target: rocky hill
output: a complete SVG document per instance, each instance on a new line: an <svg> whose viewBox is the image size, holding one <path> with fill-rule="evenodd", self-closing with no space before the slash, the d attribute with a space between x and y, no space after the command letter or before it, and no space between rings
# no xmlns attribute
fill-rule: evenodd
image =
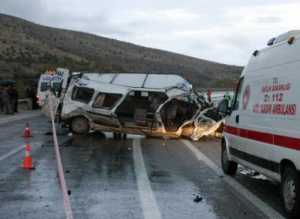
<svg viewBox="0 0 300 219"><path fill-rule="evenodd" d="M242 68L237 66L232 66L200 59L165 51L140 46L116 40L81 32L53 28L40 25L18 18L2 14L0 14L0 78L13 78L26 83L26 79L30 79L36 77L47 69L54 69L57 67L63 67L68 68L72 71L113 72L140 72L163 73L177 73L182 75L196 86L201 87L227 87L232 86L233 82L239 77Z"/></svg>

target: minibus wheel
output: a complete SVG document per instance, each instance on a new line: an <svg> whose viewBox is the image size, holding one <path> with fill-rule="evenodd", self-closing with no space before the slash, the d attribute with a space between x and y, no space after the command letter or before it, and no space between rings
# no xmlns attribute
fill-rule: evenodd
<svg viewBox="0 0 300 219"><path fill-rule="evenodd" d="M89 125L89 121L84 117L76 117L72 119L70 124L70 128L73 134L74 133L80 135L84 135L89 133L90 128Z"/></svg>
<svg viewBox="0 0 300 219"><path fill-rule="evenodd" d="M238 164L236 162L232 161L229 160L226 148L225 142L223 141L222 140L222 145L221 160L222 168L224 172L225 173L229 175L234 176L236 173Z"/></svg>
<svg viewBox="0 0 300 219"><path fill-rule="evenodd" d="M291 165L289 165L284 169L282 177L281 186L281 190L282 198L286 212L287 212L289 218L299 218L300 214L300 179L299 174L295 168Z"/></svg>

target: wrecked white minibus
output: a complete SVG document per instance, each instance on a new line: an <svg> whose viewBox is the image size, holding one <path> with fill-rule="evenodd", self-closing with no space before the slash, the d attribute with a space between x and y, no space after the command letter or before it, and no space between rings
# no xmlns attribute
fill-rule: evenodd
<svg viewBox="0 0 300 219"><path fill-rule="evenodd" d="M149 74L119 73L93 74L89 73L71 82L63 100L59 113L61 121L67 124L72 132L78 134L85 134L92 130L113 132L117 136L121 136L117 133L134 134L142 134L148 136L153 136L170 138L174 138L182 136L197 140L203 136L213 134L223 122L223 116L214 108L209 106L202 97L193 92L192 85L180 76L172 74Z"/></svg>

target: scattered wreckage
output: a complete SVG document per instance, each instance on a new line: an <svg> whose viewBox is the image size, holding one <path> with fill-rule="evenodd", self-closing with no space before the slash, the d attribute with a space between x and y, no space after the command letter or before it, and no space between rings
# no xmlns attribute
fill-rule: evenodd
<svg viewBox="0 0 300 219"><path fill-rule="evenodd" d="M213 135L222 126L224 114L226 109L221 112L216 108L209 105L206 101L204 97L194 92L190 83L180 76L172 74L146 74L124 73L86 73L71 80L66 91L54 107L61 122L67 124L71 131L76 134L86 134L91 130L113 132L115 137L121 137L120 133L129 134L142 134L148 136L171 138L185 137L197 140L204 136Z"/></svg>

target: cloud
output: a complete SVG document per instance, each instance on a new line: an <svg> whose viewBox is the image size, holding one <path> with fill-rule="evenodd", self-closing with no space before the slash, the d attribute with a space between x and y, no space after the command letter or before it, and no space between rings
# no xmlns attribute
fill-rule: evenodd
<svg viewBox="0 0 300 219"><path fill-rule="evenodd" d="M223 2L216 0L207 1L201 0L190 0L183 2L176 2L172 0L112 0L108 1L88 0L84 2L80 0L46 0L42 1L36 0L21 1L17 0L1 0L0 12L16 15L42 24L63 28L79 30L151 47L168 50L214 61L243 65L247 63L249 57L253 50L265 47L267 40L291 29L300 29L299 25L300 15L298 11L300 4L297 0L254 0L250 1L230 0Z"/></svg>
<svg viewBox="0 0 300 219"><path fill-rule="evenodd" d="M40 16L42 16L44 10L44 6L43 1L26 1L8 0L1 0L0 7L0 13L3 13L12 15L20 17L27 19L36 20L34 19L39 19Z"/></svg>
<svg viewBox="0 0 300 219"><path fill-rule="evenodd" d="M263 16L261 17L257 17L254 21L254 22L259 23L263 23L274 24L279 23L283 20L279 17L273 16Z"/></svg>

